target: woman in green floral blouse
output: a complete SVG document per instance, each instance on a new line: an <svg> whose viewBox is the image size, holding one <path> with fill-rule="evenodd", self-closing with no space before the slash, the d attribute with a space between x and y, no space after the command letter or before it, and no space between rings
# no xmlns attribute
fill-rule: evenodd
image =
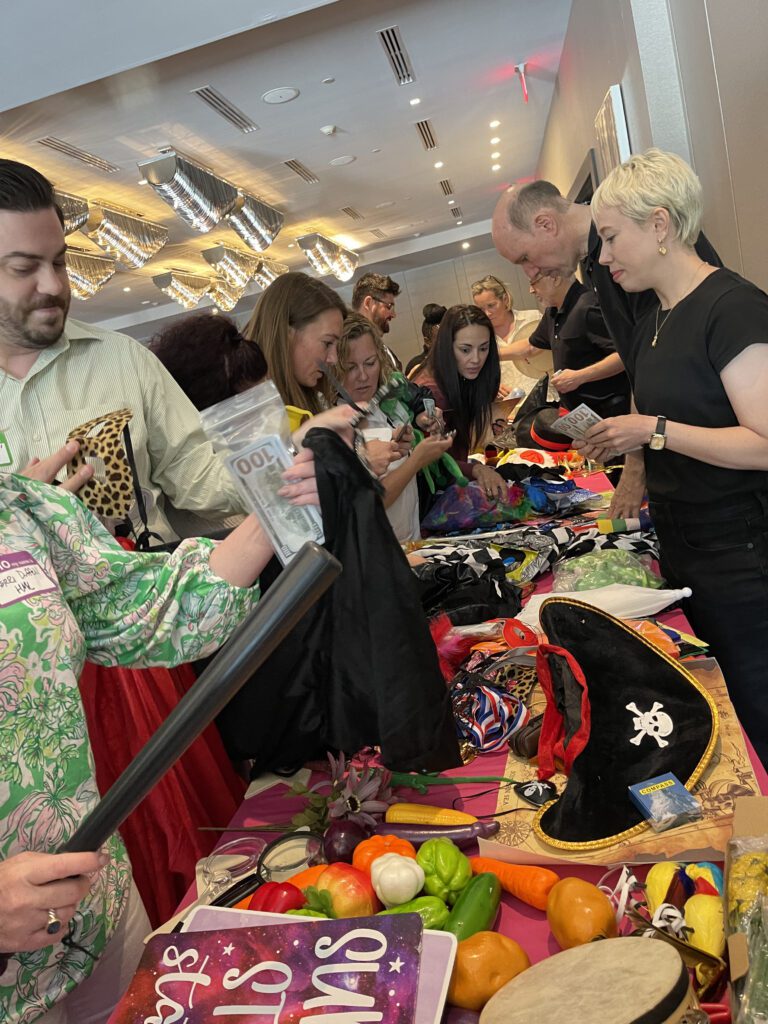
<svg viewBox="0 0 768 1024"><path fill-rule="evenodd" d="M118 834L101 853L53 855L99 799L77 681L85 658L104 665L174 665L207 655L220 646L258 600L260 590L253 584L272 555L271 545L252 516L218 546L205 539L185 539L172 555L123 551L89 511L65 489L16 475L0 475L0 950L15 950L0 978L0 1019L6 1024L26 1024L44 1017L44 1024L105 1020L137 963L146 919L140 904L130 932L139 938L139 949L131 948L122 918L131 894L131 867ZM318 501L311 453L304 449L287 475L285 493L296 505ZM51 908L63 925L55 940L47 931ZM72 453L57 453L62 466Z"/></svg>

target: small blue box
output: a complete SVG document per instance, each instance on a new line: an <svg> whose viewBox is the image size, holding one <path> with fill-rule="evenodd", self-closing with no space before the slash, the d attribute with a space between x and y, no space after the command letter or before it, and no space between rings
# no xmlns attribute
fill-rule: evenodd
<svg viewBox="0 0 768 1024"><path fill-rule="evenodd" d="M631 800L649 822L654 831L659 832L700 819L703 815L701 804L683 785L672 772L627 787Z"/></svg>

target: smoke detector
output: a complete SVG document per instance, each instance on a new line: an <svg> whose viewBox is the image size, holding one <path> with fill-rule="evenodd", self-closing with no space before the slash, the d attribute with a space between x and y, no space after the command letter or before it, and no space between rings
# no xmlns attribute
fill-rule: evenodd
<svg viewBox="0 0 768 1024"><path fill-rule="evenodd" d="M321 127L320 130L324 135L329 136L333 136L337 131L337 126L330 124L332 125L326 125Z"/></svg>

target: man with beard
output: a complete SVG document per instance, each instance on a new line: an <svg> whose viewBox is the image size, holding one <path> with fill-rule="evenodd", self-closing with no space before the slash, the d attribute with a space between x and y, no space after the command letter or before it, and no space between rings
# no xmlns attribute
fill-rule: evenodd
<svg viewBox="0 0 768 1024"><path fill-rule="evenodd" d="M353 310L365 317L377 326L382 335L389 333L391 320L395 319L395 300L401 288L390 276L370 272L363 275L354 286L351 305ZM402 363L393 351L385 345L385 350L395 369L402 371Z"/></svg>
<svg viewBox="0 0 768 1024"><path fill-rule="evenodd" d="M65 261L66 245L61 218L50 182L32 167L10 160L0 160L0 472L21 472L31 461L42 460L61 448L70 430L100 415L124 408L131 409L130 433L135 459L135 470L145 503L148 529L168 540L174 537L162 510L165 496L177 507L220 518L243 510L229 474L203 434L196 409L153 354L131 338L68 318L71 296ZM90 474L87 470L69 482L75 490Z"/></svg>

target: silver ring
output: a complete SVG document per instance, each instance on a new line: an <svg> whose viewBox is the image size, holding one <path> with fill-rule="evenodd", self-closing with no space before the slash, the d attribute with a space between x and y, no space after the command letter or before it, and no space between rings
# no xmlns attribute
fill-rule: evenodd
<svg viewBox="0 0 768 1024"><path fill-rule="evenodd" d="M62 922L58 917L54 909L49 909L47 913L48 915L48 921L46 929L47 933L51 935L57 934L60 930L62 926Z"/></svg>

